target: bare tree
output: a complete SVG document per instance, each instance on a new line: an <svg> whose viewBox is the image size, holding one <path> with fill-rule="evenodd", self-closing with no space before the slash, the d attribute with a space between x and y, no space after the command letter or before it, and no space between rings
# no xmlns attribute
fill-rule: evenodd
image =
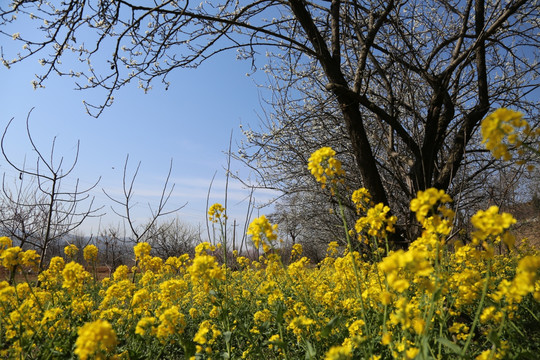
<svg viewBox="0 0 540 360"><path fill-rule="evenodd" d="M45 157L43 153L35 144L29 125L31 111L26 118L26 134L31 146L31 150L37 154L35 168L17 165L7 153L5 142L8 131L13 119L9 121L2 135L0 146L3 156L10 166L19 173L19 184L12 188L7 184L4 173L2 185L2 215L0 219L0 226L14 239L18 240L20 247L29 246L39 250L41 256L40 267L42 269L50 247L53 242L69 234L79 227L88 217L102 216L98 213L102 208L94 208L94 197L90 196L90 192L95 188L99 181L87 188L81 189L78 178L70 190L66 190L66 186L61 183L65 180L69 179L78 161L79 147L78 141L73 161L65 171L63 157L58 162L55 158L55 138L52 143L49 158ZM22 184L27 178L31 179L27 185Z"/></svg>
<svg viewBox="0 0 540 360"><path fill-rule="evenodd" d="M302 245L304 250L304 254L312 259L316 263L323 259L329 242L335 241L342 245L347 244L343 228L343 221L340 216L339 203L333 198L329 198L317 189L313 187L313 191L307 191L294 193L281 197L274 207L273 213L269 215L269 219L274 223L279 224L278 230L288 247L298 243ZM352 214L346 214L350 228L354 227L354 218L350 216ZM356 246L360 244L354 243Z"/></svg>
<svg viewBox="0 0 540 360"><path fill-rule="evenodd" d="M8 66L38 54L48 54L40 59L45 69L33 85L39 88L52 73L84 78L86 83L76 83L80 89L101 87L107 91L102 104L87 106L98 115L113 102L113 92L134 80L146 91L154 79L160 78L168 88L168 75L178 67L194 67L215 54L235 49L239 58L251 60L255 69L258 51L266 51L278 66L268 65L278 84L273 90L289 101L289 109L294 110L300 101L318 104L308 97L315 92L340 124L348 145L341 150L351 152L360 182L370 190L374 201L390 204L392 197L411 199L417 191L432 187L448 189L464 164L481 120L493 106L511 106L524 111L532 119L538 119L538 102L533 96L538 87L538 6L535 1L517 0L506 2L491 0L333 1L319 2L300 0L259 0L244 4L234 1L191 3L166 0L149 4L126 0L51 2L16 0L0 10L0 32L25 44L26 48L10 61L2 54L4 64ZM7 25L18 21L21 16L32 16L44 36L33 37L35 33L6 33ZM72 70L73 61L60 61L71 56L88 68ZM107 57L107 64L92 60L101 58L104 51ZM313 113L303 106L297 115ZM308 85L312 92L294 85Z"/></svg>
<svg viewBox="0 0 540 360"><path fill-rule="evenodd" d="M138 163L133 175L129 176L128 172L129 158L128 154L124 164L122 184L123 197L118 198L112 197L104 188L103 191L110 200L122 209L122 211L117 210L111 205L112 211L122 219L128 228L127 234L122 237L128 241L138 243L147 236L152 229L155 229L157 223L160 218L173 214L183 208L186 204L173 209L169 210L165 209L175 187L173 183L170 187L169 182L172 170L173 163L171 158L168 172L162 189L158 205L154 209L149 202L148 207L150 214L148 222L137 224L133 211L133 207L139 204L134 200L135 190L134 185L140 168L141 162Z"/></svg>
<svg viewBox="0 0 540 360"><path fill-rule="evenodd" d="M179 256L185 254L194 255L194 249L196 244L201 242L201 234L192 225L181 222L179 218L175 218L159 223L154 222L145 236L144 240L150 244L155 255L165 259L175 256Z"/></svg>
<svg viewBox="0 0 540 360"><path fill-rule="evenodd" d="M96 246L98 246L100 252L99 259L99 263L105 266L108 270L110 276L119 265L128 265L133 263L133 258L131 246L126 239L123 231L118 227L111 226L101 230L96 238Z"/></svg>

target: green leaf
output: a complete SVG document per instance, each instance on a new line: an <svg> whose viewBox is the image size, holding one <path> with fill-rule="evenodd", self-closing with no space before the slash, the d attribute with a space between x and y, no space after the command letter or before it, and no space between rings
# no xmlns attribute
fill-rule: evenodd
<svg viewBox="0 0 540 360"><path fill-rule="evenodd" d="M342 322L342 317L338 315L330 320L323 328L321 332L321 336L324 338L328 337L334 327Z"/></svg>
<svg viewBox="0 0 540 360"><path fill-rule="evenodd" d="M433 358L430 354L430 348L429 343L427 337L423 337L421 343L422 344L421 349L422 359L426 360L430 359L434 359Z"/></svg>
<svg viewBox="0 0 540 360"><path fill-rule="evenodd" d="M305 341L306 347L306 351L305 358L309 360L310 359L314 359L316 355L316 351L312 344L308 341L307 340Z"/></svg>
<svg viewBox="0 0 540 360"><path fill-rule="evenodd" d="M181 343L183 347L185 354L186 358L189 359L190 357L195 355L196 351L196 344L192 341L186 340L182 340Z"/></svg>
<svg viewBox="0 0 540 360"><path fill-rule="evenodd" d="M499 345L500 343L500 339L496 331L492 330L490 331L489 332L487 338L494 344Z"/></svg>
<svg viewBox="0 0 540 360"><path fill-rule="evenodd" d="M439 337L438 342L445 346L449 349L456 354L461 354L462 350L457 344L445 338L440 338Z"/></svg>
<svg viewBox="0 0 540 360"><path fill-rule="evenodd" d="M232 335L232 332L230 331L225 331L223 334L225 342L228 343L229 343Z"/></svg>
<svg viewBox="0 0 540 360"><path fill-rule="evenodd" d="M521 360L521 359L525 360L530 359L534 359L537 354L533 353L529 351L527 351L519 353L517 357L516 358L517 360Z"/></svg>

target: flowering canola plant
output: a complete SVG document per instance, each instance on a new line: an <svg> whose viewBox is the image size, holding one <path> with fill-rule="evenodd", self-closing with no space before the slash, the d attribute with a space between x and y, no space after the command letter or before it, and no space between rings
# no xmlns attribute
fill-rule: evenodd
<svg viewBox="0 0 540 360"><path fill-rule="evenodd" d="M51 259L49 267L39 275L40 282L0 283L0 357L8 359L33 358L69 358L73 354L81 359L132 359L168 358L213 359L222 357L251 359L257 357L295 359L414 359L441 358L505 359L538 350L538 341L526 341L531 336L538 340L540 292L540 256L537 250L528 247L514 248L507 255L496 255L492 249L508 230L513 221L511 214L501 214L493 208L475 215L473 238L479 242L455 246L455 251L449 251L446 241L447 231L432 224L442 223L452 215L446 207L449 198L438 191L429 190L419 195L410 205L421 221L425 232L406 250L385 252L378 261L364 261L358 252L346 250L339 255L337 243L330 243L327 257L316 266L302 255L302 246L294 247L293 262L285 267L276 254L270 253L254 261L237 255L238 270L229 269L229 276L225 277L225 265L219 263L213 252L217 249L208 243L198 244L194 258L186 256L155 260L148 243L138 243L133 254L139 260L136 270L121 265L111 277L97 281L81 264L58 257ZM263 242L271 246L277 240L276 229L264 216L253 221L250 232L255 242ZM4 266L10 269L16 263L22 271L29 265L23 256L12 257L11 242L1 237L0 259L10 259ZM84 251L90 261L97 259L96 249L91 247ZM366 222L369 230L378 229L374 236L381 237L383 227Z"/></svg>
<svg viewBox="0 0 540 360"><path fill-rule="evenodd" d="M284 266L278 251L279 241L277 227L264 216L254 219L247 231L256 247L263 246L264 255L254 260L233 252L234 267L217 261L219 250L210 243L199 243L193 257L186 255L164 259L153 256L151 246L143 241L134 246L135 267L119 266L111 276L99 280L81 264L72 260L78 250L68 245L64 257L52 257L47 268L38 275L38 280L0 281L0 358L5 359L199 359L385 359L502 359L533 358L540 350L540 253L525 242L516 248L510 230L516 219L494 207L473 215L471 223L474 227L469 244L450 239L454 214L450 207L452 198L438 189L425 189L411 201L410 207L423 230L406 250L392 250L387 246L372 248L378 255L367 259L352 246L344 248L334 241L329 242L327 256L317 264L311 263L299 245L293 247L289 265ZM358 235L350 240L384 245L396 221L384 204L372 204L368 190L359 189L351 196L359 216L354 228ZM9 238L0 236L0 263L6 270L25 274L40 261L36 253L15 247ZM310 159L310 169L321 185L332 184L332 190L343 173L333 151L324 148ZM99 259L99 249L90 244L83 252L86 265L94 266ZM209 216L218 221L226 209L215 205ZM498 255L495 249L504 243L508 253Z"/></svg>
<svg viewBox="0 0 540 360"><path fill-rule="evenodd" d="M335 157L336 153L331 147L322 147L311 155L308 161L308 168L317 181L320 183L323 190L329 182L331 186L330 189L333 195L335 192L335 188L337 184L343 181L344 170L341 167L341 162Z"/></svg>

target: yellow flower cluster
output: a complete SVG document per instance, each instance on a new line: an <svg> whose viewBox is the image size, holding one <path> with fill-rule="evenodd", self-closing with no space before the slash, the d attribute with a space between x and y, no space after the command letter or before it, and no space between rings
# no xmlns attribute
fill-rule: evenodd
<svg viewBox="0 0 540 360"><path fill-rule="evenodd" d="M74 259L77 254L79 250L76 245L72 244L70 244L64 248L64 252L69 258Z"/></svg>
<svg viewBox="0 0 540 360"><path fill-rule="evenodd" d="M205 243L199 244L196 249L196 255L191 264L187 269L191 277L192 282L196 283L200 283L205 291L208 291L212 282L216 280L225 280L225 270L219 265L214 256L207 253L207 250L210 249L210 244L206 242Z"/></svg>
<svg viewBox="0 0 540 360"><path fill-rule="evenodd" d="M493 238L495 241L500 240L500 235L507 246L512 247L514 244L514 238L510 233L506 231L512 225L516 223L516 219L511 214L507 213L499 214L499 208L496 206L492 206L486 211L481 210L471 217L471 222L476 229L472 234L473 238L473 242L475 245L482 244L487 238Z"/></svg>
<svg viewBox="0 0 540 360"><path fill-rule="evenodd" d="M69 290L75 292L81 292L84 286L84 282L90 278L89 273L85 271L84 267L80 264L73 261L65 265L65 266L61 273L63 278L63 287Z"/></svg>
<svg viewBox="0 0 540 360"><path fill-rule="evenodd" d="M82 360L85 360L89 358L98 359L108 359L107 353L113 350L117 343L117 339L116 334L109 323L103 320L97 320L93 322L87 323L78 330L78 337L75 345L75 349L74 353Z"/></svg>
<svg viewBox="0 0 540 360"><path fill-rule="evenodd" d="M408 289L412 281L420 281L422 277L428 277L434 270L433 266L425 254L419 251L409 250L410 251L399 250L399 251L391 253L379 263L379 268L384 274L389 287L400 293L401 293Z"/></svg>
<svg viewBox="0 0 540 360"><path fill-rule="evenodd" d="M194 342L197 343L196 348L196 352L199 354L207 353L205 354L212 354L212 349L211 347L222 334L218 327L209 320L204 320L200 325L198 330L193 339Z"/></svg>
<svg viewBox="0 0 540 360"><path fill-rule="evenodd" d="M424 240L434 245L440 240L444 243L444 237L450 234L452 226L452 222L454 218L454 212L449 206L452 200L448 194L441 190L433 188L429 188L424 191L418 191L416 198L411 201L410 206L411 211L415 212L417 219L424 229ZM429 234L435 235L435 239L431 236ZM439 240L438 236L444 236Z"/></svg>
<svg viewBox="0 0 540 360"><path fill-rule="evenodd" d="M148 243L144 242L141 242L134 246L134 253L137 260L141 260L145 257L150 255L151 247Z"/></svg>
<svg viewBox="0 0 540 360"><path fill-rule="evenodd" d="M426 219L434 215L441 214L444 216L449 217L454 214L448 212L446 205L452 201L449 195L442 190L439 190L434 188L430 188L424 191L418 191L416 198L411 201L410 206L411 211L415 212L417 220L423 225Z"/></svg>
<svg viewBox="0 0 540 360"><path fill-rule="evenodd" d="M308 163L308 168L313 176L314 176L317 182L321 183L322 188L324 189L330 181L332 194L335 194L334 186L343 181L342 177L343 177L345 173L342 169L341 162L335 158L336 152L329 147L323 147L311 154Z"/></svg>
<svg viewBox="0 0 540 360"><path fill-rule="evenodd" d="M520 146L523 140L519 138L520 133L529 132L530 128L528 124L523 118L523 114L506 108L501 108L496 110L482 121L481 126L481 132L486 148L491 151L494 157L498 159L510 160L512 157L508 150L509 145Z"/></svg>
<svg viewBox="0 0 540 360"><path fill-rule="evenodd" d="M8 237L4 236L5 237L0 237L0 253L4 250L8 248L13 246L12 240Z"/></svg>
<svg viewBox="0 0 540 360"><path fill-rule="evenodd" d="M83 256L85 260L89 263L95 263L97 260L98 253L98 249L95 245L91 244L88 244L83 250Z"/></svg>
<svg viewBox="0 0 540 360"><path fill-rule="evenodd" d="M157 331L157 329L153 326L156 322L156 318L152 317L142 317L138 322L136 326L135 333L136 334L143 336L148 335L156 335Z"/></svg>
<svg viewBox="0 0 540 360"><path fill-rule="evenodd" d="M264 252L268 252L273 245L271 244L277 240L277 224L272 225L264 214L251 222L248 228L247 234L250 235L255 246L257 248L262 245Z"/></svg>
<svg viewBox="0 0 540 360"><path fill-rule="evenodd" d="M36 269L39 264L40 257L35 250L28 250L24 251L19 247L12 247L12 240L8 237L0 237L0 265L11 271L17 266L21 266Z"/></svg>
<svg viewBox="0 0 540 360"><path fill-rule="evenodd" d="M159 325L156 332L158 338L167 338L174 335L178 334L182 334L186 325L185 318L184 314L180 313L178 306L172 306L164 311L159 317Z"/></svg>
<svg viewBox="0 0 540 360"><path fill-rule="evenodd" d="M225 208L220 204L216 203L212 205L208 211L209 221L216 223L222 219L227 219L226 212Z"/></svg>
<svg viewBox="0 0 540 360"><path fill-rule="evenodd" d="M390 208L381 203L369 208L365 217L359 217L355 225L355 229L358 234L358 237L361 241L362 237L361 234L366 231L369 236L385 239L388 232L392 233L395 231L394 226L397 220L397 216L389 216Z"/></svg>
<svg viewBox="0 0 540 360"><path fill-rule="evenodd" d="M354 191L351 197L352 200L355 205L358 214L359 214L368 210L367 209L373 205L371 201L371 196L368 190L364 188L361 188Z"/></svg>

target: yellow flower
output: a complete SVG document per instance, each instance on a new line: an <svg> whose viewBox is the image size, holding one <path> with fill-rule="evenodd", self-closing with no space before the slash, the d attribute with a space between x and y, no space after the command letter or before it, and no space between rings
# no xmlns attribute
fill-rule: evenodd
<svg viewBox="0 0 540 360"><path fill-rule="evenodd" d="M280 336L279 334L275 334L271 336L268 341L269 345L268 344L269 349L273 349L276 343L280 342L281 341Z"/></svg>
<svg viewBox="0 0 540 360"><path fill-rule="evenodd" d="M35 250L28 250L22 253L21 252L19 263L23 266L31 267L36 268L38 267L40 257L36 252Z"/></svg>
<svg viewBox="0 0 540 360"><path fill-rule="evenodd" d="M195 247L195 254L196 256L200 255L204 255L208 254L209 251L215 251L216 249L216 247L212 245L208 242L202 242Z"/></svg>
<svg viewBox="0 0 540 360"><path fill-rule="evenodd" d="M206 336L209 331L210 331L211 327L211 322L207 320L204 320L200 325L198 330L193 339L193 341L204 345L207 341Z"/></svg>
<svg viewBox="0 0 540 360"><path fill-rule="evenodd" d="M17 265L32 267L36 268L38 266L40 257L35 250L28 250L23 252L20 247L10 247L0 252L0 262L6 269L11 270ZM8 243L6 240L6 244Z"/></svg>
<svg viewBox="0 0 540 360"><path fill-rule="evenodd" d="M362 336L363 332L363 328L365 327L365 323L362 319L354 321L348 328L349 334L351 336Z"/></svg>
<svg viewBox="0 0 540 360"><path fill-rule="evenodd" d="M63 278L64 278L63 287L68 289L75 290L81 290L85 280L90 275L84 270L83 266L78 263L72 261L66 265L62 272Z"/></svg>
<svg viewBox="0 0 540 360"><path fill-rule="evenodd" d="M425 219L431 216L440 212L443 212L443 216L447 210L444 210L445 206L444 205L452 202L451 197L442 190L434 188L430 188L423 191L418 191L416 199L411 200L410 207L411 211L415 212L417 220L422 224L424 224Z"/></svg>
<svg viewBox="0 0 540 360"><path fill-rule="evenodd" d="M384 238L387 236L387 232L395 232L394 225L398 219L394 216L388 216L390 208L382 203L379 203L373 207L369 208L365 216L358 219L355 225L355 229L359 235L362 231L367 230L368 235L376 237Z"/></svg>
<svg viewBox="0 0 540 360"><path fill-rule="evenodd" d="M254 244L257 249L261 244L265 247L271 246L272 242L277 239L277 224L272 225L268 220L264 214L252 221L248 228L247 235L251 235Z"/></svg>
<svg viewBox="0 0 540 360"><path fill-rule="evenodd" d="M327 250L327 258L336 256L338 254L338 250L339 246L338 242L334 241L333 241L329 243L326 252Z"/></svg>
<svg viewBox="0 0 540 360"><path fill-rule="evenodd" d="M124 280L128 278L129 272L129 268L125 265L119 265L113 274L113 279L117 281Z"/></svg>
<svg viewBox="0 0 540 360"><path fill-rule="evenodd" d="M198 282L202 284L205 291L209 291L209 286L211 281L216 280L225 280L225 273L219 265L214 257L210 255L203 254L199 255L196 255L192 263L188 268L189 273L193 282Z"/></svg>
<svg viewBox="0 0 540 360"><path fill-rule="evenodd" d="M481 323L486 323L490 321L492 321L496 323L499 323L503 316L502 312L498 311L495 306L490 306L488 307L487 307L483 310L481 315L480 318Z"/></svg>
<svg viewBox="0 0 540 360"><path fill-rule="evenodd" d="M93 263L97 261L98 252L98 248L94 245L90 244L91 245L87 245L83 250L83 255L85 260L89 263Z"/></svg>
<svg viewBox="0 0 540 360"><path fill-rule="evenodd" d="M213 324L208 320L204 320L199 326L199 328L193 339L193 341L201 345L206 345L204 344L212 345L216 340L222 333L215 324ZM211 350L209 346L206 349L207 353L209 348ZM203 348L199 346L200 350ZM197 352L201 352L199 349ZM211 335L211 337L208 336Z"/></svg>
<svg viewBox="0 0 540 360"><path fill-rule="evenodd" d="M392 339L392 338L391 334L387 333L384 333L381 340L382 345L387 345L391 343Z"/></svg>
<svg viewBox="0 0 540 360"><path fill-rule="evenodd" d="M224 207L220 204L218 203L214 203L210 208L208 212L210 222L216 223L221 219L227 219L227 217L225 213L226 211Z"/></svg>
<svg viewBox="0 0 540 360"><path fill-rule="evenodd" d="M418 354L420 349L412 347L406 350L406 355L407 359L414 359Z"/></svg>
<svg viewBox="0 0 540 360"><path fill-rule="evenodd" d="M19 265L19 255L22 251L21 247L16 246L18 247L12 247L8 248L0 253L0 257L1 263L6 269L11 270L16 266Z"/></svg>
<svg viewBox="0 0 540 360"><path fill-rule="evenodd" d="M59 273L64 269L65 265L64 259L61 257L56 256L51 259L48 270L55 273Z"/></svg>
<svg viewBox="0 0 540 360"><path fill-rule="evenodd" d="M156 332L156 328L152 326L156 323L156 318L152 317L142 317L138 322L136 326L135 333L140 335L143 336L147 334L153 334Z"/></svg>
<svg viewBox="0 0 540 360"><path fill-rule="evenodd" d="M106 308L112 305L121 306L127 306L133 301L132 296L135 286L132 281L128 280L122 280L117 283L111 285L105 292L100 308Z"/></svg>
<svg viewBox="0 0 540 360"><path fill-rule="evenodd" d="M184 314L180 313L180 312L177 306L172 306L172 307L164 311L162 315L159 317L160 323L157 329L157 338L164 338L176 334L183 334L186 324Z"/></svg>
<svg viewBox="0 0 540 360"><path fill-rule="evenodd" d="M412 324L414 330L417 334L421 334L424 332L426 323L425 322L423 319L417 317L413 319Z"/></svg>
<svg viewBox="0 0 540 360"><path fill-rule="evenodd" d="M516 275L510 286L506 287L505 291L507 296L507 300L517 303L521 302L522 298L528 294L535 291L535 283L538 278L538 270L540 270L540 256L529 255L522 258L518 263L516 271ZM505 287L502 282L499 286L501 290Z"/></svg>
<svg viewBox="0 0 540 360"><path fill-rule="evenodd" d="M258 311L253 315L254 321L257 324L261 324L270 320L272 315L270 311L267 309L265 309L261 311Z"/></svg>
<svg viewBox="0 0 540 360"><path fill-rule="evenodd" d="M384 273L389 286L398 292L401 293L408 289L410 285L409 280L405 277L409 276L424 277L429 276L433 271L433 267L428 260L427 253L416 249L411 249L407 251L399 250L391 253L378 264L379 269Z"/></svg>
<svg viewBox="0 0 540 360"><path fill-rule="evenodd" d="M476 229L472 234L473 236L473 243L478 244L490 237L496 237L504 233L512 225L516 223L516 219L511 214L507 213L499 214L499 208L496 206L491 206L487 211L479 210L476 214L471 217L471 222ZM509 246L511 242L507 240Z"/></svg>
<svg viewBox="0 0 540 360"><path fill-rule="evenodd" d="M79 249L78 249L76 245L72 244L70 244L64 248L64 252L69 258L73 259L77 254Z"/></svg>
<svg viewBox="0 0 540 360"><path fill-rule="evenodd" d="M522 131L526 133L529 131L529 125L523 118L523 113L504 108L500 108L495 111L484 119L481 124L481 131L483 139L482 143L484 143L487 149L490 150L493 156L498 159L510 160L512 157L508 150L508 145L511 144L519 145L522 143L517 134L516 129L524 128Z"/></svg>
<svg viewBox="0 0 540 360"><path fill-rule="evenodd" d="M295 335L300 338L302 334L306 334L315 323L315 321L314 320L302 315L303 316L298 316L293 319L289 324L287 328L291 330Z"/></svg>
<svg viewBox="0 0 540 360"><path fill-rule="evenodd" d="M134 246L134 253L137 260L141 260L142 259L146 256L150 256L151 247L148 243L144 242L140 242Z"/></svg>
<svg viewBox="0 0 540 360"><path fill-rule="evenodd" d="M291 258L296 258L294 257L298 256L302 255L303 251L303 246L300 244L294 244L292 247L291 254Z"/></svg>
<svg viewBox="0 0 540 360"><path fill-rule="evenodd" d="M106 359L106 353L113 350L117 343L117 339L116 334L109 323L104 320L98 320L93 322L87 323L78 330L78 337L75 344L75 349L74 353L79 356L80 360L85 360L92 356L95 359Z"/></svg>
<svg viewBox="0 0 540 360"><path fill-rule="evenodd" d="M335 346L331 347L329 351L327 352L325 356L325 360L348 360L353 358L352 344L349 341L347 344L339 346Z"/></svg>
<svg viewBox="0 0 540 360"><path fill-rule="evenodd" d="M360 188L360 189L355 190L352 195L351 198L356 207L357 213L359 214L367 210L367 208L371 206L371 196L368 190L364 188Z"/></svg>
<svg viewBox="0 0 540 360"><path fill-rule="evenodd" d="M457 339L463 340L467 339L470 328L466 325L462 323L456 322L454 322L448 329L450 333L452 333L456 334Z"/></svg>
<svg viewBox="0 0 540 360"><path fill-rule="evenodd" d="M191 318L195 319L199 314L199 313L197 309L192 307L192 308L189 309L189 314L191 317Z"/></svg>
<svg viewBox="0 0 540 360"><path fill-rule="evenodd" d="M7 237L3 236L5 237L0 237L0 253L1 255L2 251L10 247L12 247L12 240L8 237Z"/></svg>
<svg viewBox="0 0 540 360"><path fill-rule="evenodd" d="M321 186L324 190L329 180L332 185L336 185L339 182L343 182L342 178L345 173L341 168L341 162L335 158L336 152L329 147L322 147L311 155L308 161L308 168L313 176L314 176L317 182L321 183ZM334 186L332 186L331 190L334 195Z"/></svg>

